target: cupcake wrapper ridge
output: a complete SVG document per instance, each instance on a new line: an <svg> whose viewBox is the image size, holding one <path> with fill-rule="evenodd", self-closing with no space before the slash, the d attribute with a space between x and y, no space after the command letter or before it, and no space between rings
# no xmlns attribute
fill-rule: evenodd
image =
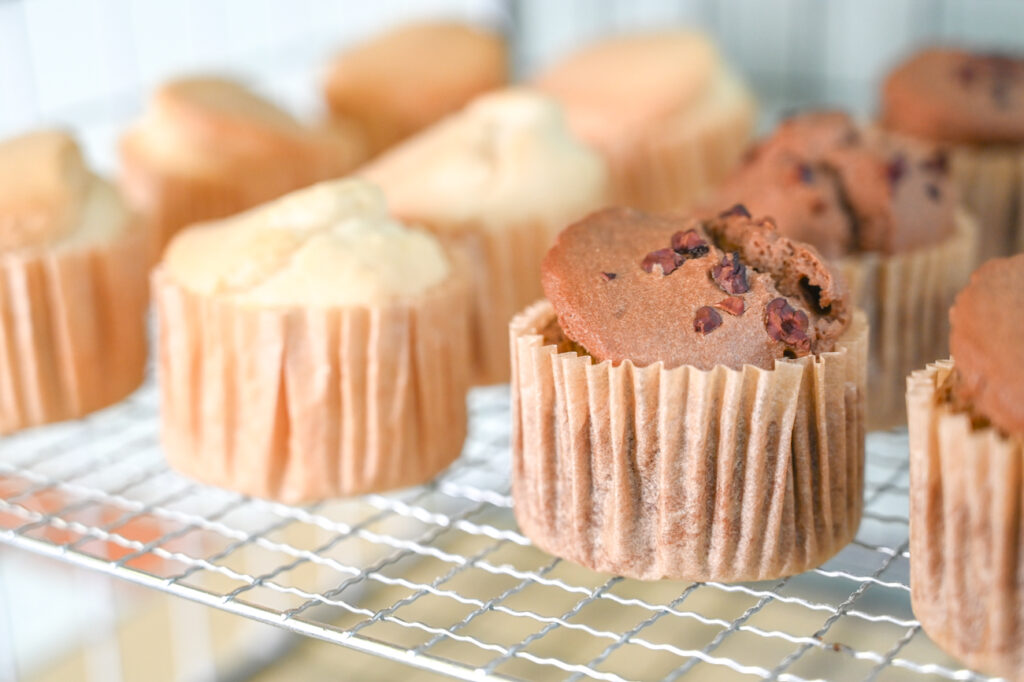
<svg viewBox="0 0 1024 682"><path fill-rule="evenodd" d="M866 387L867 327L860 312L835 352L778 363L773 371L747 366L740 370L718 367L708 372L687 366L668 370L660 364L640 368L627 361L617 366L546 345L539 331L555 317L550 302L540 301L515 318L510 328L513 348L513 491L515 515L525 534L542 549L592 569L636 578L739 581L769 579L802 572L827 560L852 539L861 519L864 457L864 395Z"/></svg>

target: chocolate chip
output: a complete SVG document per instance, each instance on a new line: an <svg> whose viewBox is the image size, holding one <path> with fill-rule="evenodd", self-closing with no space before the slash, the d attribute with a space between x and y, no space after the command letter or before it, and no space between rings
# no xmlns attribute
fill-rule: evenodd
<svg viewBox="0 0 1024 682"><path fill-rule="evenodd" d="M692 258L697 258L702 257L709 252L709 246L707 241L703 239L695 229L691 229L684 231L679 231L673 234L671 238L671 248L677 253Z"/></svg>
<svg viewBox="0 0 1024 682"><path fill-rule="evenodd" d="M720 213L719 216L723 218L735 216L740 216L750 219L751 215L747 208L743 204L737 203L727 210Z"/></svg>
<svg viewBox="0 0 1024 682"><path fill-rule="evenodd" d="M714 307L722 310L734 316L741 316L745 311L745 304L743 299L737 296L729 296L716 303Z"/></svg>
<svg viewBox="0 0 1024 682"><path fill-rule="evenodd" d="M800 163L798 166L798 173L800 181L804 184L811 184L814 180L814 173L812 167L806 163Z"/></svg>
<svg viewBox="0 0 1024 682"><path fill-rule="evenodd" d="M804 312L793 308L786 299L781 297L772 300L766 308L765 317L765 324L767 333L773 340L783 343L787 350L797 357L809 354L810 350L810 340L806 333L809 323L807 316Z"/></svg>
<svg viewBox="0 0 1024 682"><path fill-rule="evenodd" d="M944 150L940 149L919 164L922 169L942 175L948 173L949 168L948 153Z"/></svg>
<svg viewBox="0 0 1024 682"><path fill-rule="evenodd" d="M819 197L814 199L811 203L810 207L812 214L819 215L825 212L827 206L824 200Z"/></svg>
<svg viewBox="0 0 1024 682"><path fill-rule="evenodd" d="M609 281L614 280L617 276L617 274L612 272L602 272L601 274L605 281Z"/></svg>
<svg viewBox="0 0 1024 682"><path fill-rule="evenodd" d="M723 320L720 314L715 310L708 306L703 306L696 311L694 322L694 330L699 333L705 335L721 326Z"/></svg>
<svg viewBox="0 0 1024 682"><path fill-rule="evenodd" d="M886 175L891 186L893 186L901 180L906 171L906 157L901 153L897 153L886 166Z"/></svg>
<svg viewBox="0 0 1024 682"><path fill-rule="evenodd" d="M722 260L712 268L712 277L718 286L728 294L742 294L749 291L746 266L740 262L738 252L732 252L723 256Z"/></svg>
<svg viewBox="0 0 1024 682"><path fill-rule="evenodd" d="M977 75L977 71L973 65L969 63L964 63L957 68L956 76L962 86L967 87L974 81Z"/></svg>
<svg viewBox="0 0 1024 682"><path fill-rule="evenodd" d="M670 248L666 248L650 252L644 258L641 264L642 269L646 272L651 273L656 270L660 270L662 275L666 276L670 274L684 262L685 258Z"/></svg>
<svg viewBox="0 0 1024 682"><path fill-rule="evenodd" d="M939 187L933 183L927 183L925 187L927 195L931 200L936 201L940 201L941 193Z"/></svg>

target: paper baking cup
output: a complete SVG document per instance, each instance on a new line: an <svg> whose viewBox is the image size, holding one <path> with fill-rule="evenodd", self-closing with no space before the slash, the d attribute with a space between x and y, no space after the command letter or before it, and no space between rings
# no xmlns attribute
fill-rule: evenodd
<svg viewBox="0 0 1024 682"><path fill-rule="evenodd" d="M952 361L941 361L915 373L909 378L907 395L910 444L910 557L912 607L924 630L942 648L972 668L1013 679L1024 679L1024 539L1022 479L1024 475L1024 442L1020 437L1008 438L991 427L973 428L969 414L955 412L936 395L953 367Z"/></svg>
<svg viewBox="0 0 1024 682"><path fill-rule="evenodd" d="M979 247L977 253L977 264L992 258L1011 255L1024 250L1024 157L1024 145L990 146L975 146L959 145L950 147L953 176L965 205L977 219L979 227Z"/></svg>
<svg viewBox="0 0 1024 682"><path fill-rule="evenodd" d="M735 581L770 579L801 572L826 561L853 538L861 518L864 457L864 393L866 386L867 327L860 312L834 352L778 362L772 371L749 366L737 371L720 366L708 372L685 366L667 370L660 364L636 368L629 360L617 366L546 345L540 333L555 317L550 302L540 301L515 318L510 327L513 346L513 494L515 515L524 533L541 549L594 570L636 578Z"/></svg>
<svg viewBox="0 0 1024 682"><path fill-rule="evenodd" d="M272 308L245 307L222 297L198 295L183 289L159 267L152 280L159 325L158 369L162 402L162 437L167 457L173 468L198 480L256 496L294 502L397 488L425 482L458 457L466 432L466 394L469 382L466 283L455 278L408 304L397 303L380 307Z"/></svg>
<svg viewBox="0 0 1024 682"><path fill-rule="evenodd" d="M867 424L869 430L886 429L905 424L906 412L906 376L928 363L948 356L949 323L948 312L956 295L967 283L974 267L977 229L974 219L964 211L957 211L953 234L939 244L889 256L873 253L865 253L843 259L838 263L856 306L866 311L871 339L870 343L867 404Z"/></svg>
<svg viewBox="0 0 1024 682"><path fill-rule="evenodd" d="M146 357L145 313L147 304L147 269L150 244L148 231L132 226L113 241L79 248L56 249L40 253L11 253L0 255L0 434L31 426L80 417L124 398L142 382Z"/></svg>
<svg viewBox="0 0 1024 682"><path fill-rule="evenodd" d="M454 229L433 229L436 234L465 255L470 267L473 282L470 329L472 340L473 382L476 386L508 382L510 377L510 360L508 326L515 314L544 295L541 285L541 262L564 224L547 224L537 221L498 229L484 225L464 225Z"/></svg>

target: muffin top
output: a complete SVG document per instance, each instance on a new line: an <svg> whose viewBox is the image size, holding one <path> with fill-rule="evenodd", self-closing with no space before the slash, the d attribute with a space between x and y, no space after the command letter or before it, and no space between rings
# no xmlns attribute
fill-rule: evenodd
<svg viewBox="0 0 1024 682"><path fill-rule="evenodd" d="M608 208L591 215L564 230L542 264L542 285L556 312L561 331L597 359L618 363L628 359L640 367L661 361L667 369L687 364L705 370L720 364L737 369L747 364L770 369L777 359L830 351L849 323L851 312L846 289L814 248L782 236L769 218L753 219L743 206L737 206L708 220L644 213L626 208Z"/></svg>
<svg viewBox="0 0 1024 682"><path fill-rule="evenodd" d="M360 179L344 179L317 184L233 217L188 228L173 239L164 255L164 270L182 287L201 295L226 297L241 304L260 306L311 306L376 305L416 297L445 280L451 272L449 260L436 238L423 231L410 229L390 217L381 190Z"/></svg>
<svg viewBox="0 0 1024 682"><path fill-rule="evenodd" d="M527 89L515 88L481 96L464 109L382 155L360 173L383 188L393 212L405 219L424 222L439 230L456 230L468 223L496 229L537 219L561 227L603 203L608 175L601 157L570 135L556 101Z"/></svg>
<svg viewBox="0 0 1024 682"><path fill-rule="evenodd" d="M997 54L978 54L959 49L931 48L915 54L892 71L885 81L882 99L882 122L890 129L928 139L956 143L1018 143L1024 141L1024 58Z"/></svg>
<svg viewBox="0 0 1024 682"><path fill-rule="evenodd" d="M463 106L476 95L504 84L507 79L506 49L501 37L489 31L454 22L425 22L398 27L338 56L327 77L326 96L331 110L338 115L351 117L364 128L373 150L378 151L428 125Z"/></svg>
<svg viewBox="0 0 1024 682"><path fill-rule="evenodd" d="M234 81L212 77L191 77L171 81L154 92L144 117L125 135L122 144L154 163L198 174L236 168L251 169L253 163L282 163L314 165L313 174L322 176L334 169L340 174L352 165L353 160L362 154L361 143L356 139L337 130L317 130L301 124L288 113Z"/></svg>
<svg viewBox="0 0 1024 682"><path fill-rule="evenodd" d="M735 202L744 203L754 214L772 216L785 236L814 245L828 259L864 251L892 254L938 242L952 232L956 199L944 151L859 128L847 114L826 110L797 115L782 122L774 133L753 147L743 165L717 190L709 209Z"/></svg>
<svg viewBox="0 0 1024 682"><path fill-rule="evenodd" d="M1020 342L1024 335L1024 318L1018 313L1024 304L1024 253L1008 258L993 259L981 266L972 276L969 284L957 297L950 311L951 334L950 345L956 371L955 391L959 402L1003 431L1010 434L1024 434L1024 345Z"/></svg>
<svg viewBox="0 0 1024 682"><path fill-rule="evenodd" d="M86 165L77 145L71 136L61 131L39 131L0 141L0 252L48 247L63 248L96 243L110 238L124 230L129 223L129 213L120 196L111 184L93 174Z"/></svg>

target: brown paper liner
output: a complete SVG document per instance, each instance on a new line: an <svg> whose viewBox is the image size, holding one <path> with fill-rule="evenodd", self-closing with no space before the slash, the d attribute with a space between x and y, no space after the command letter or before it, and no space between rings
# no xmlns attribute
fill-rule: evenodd
<svg viewBox="0 0 1024 682"><path fill-rule="evenodd" d="M950 147L950 157L953 176L965 205L977 219L979 227L979 244L976 263L979 264L994 257L1011 255L1024 249L1024 163L1024 145L988 146L959 145Z"/></svg>
<svg viewBox="0 0 1024 682"><path fill-rule="evenodd" d="M733 109L699 126L681 126L639 141L633 140L619 147L607 147L599 150L607 162L610 175L611 203L653 211L679 210L690 207L704 197L728 175L746 150L756 119L756 109L752 100L741 98Z"/></svg>
<svg viewBox="0 0 1024 682"><path fill-rule="evenodd" d="M285 156L275 164L243 167L217 174L191 174L159 167L135 149L130 137L124 137L120 144L121 174L119 178L120 186L131 204L151 223L156 234L155 249L158 254L177 231L191 224L230 216L316 182L339 176L352 169L363 159L364 151L360 145L354 144L350 159L338 159L325 166L325 162Z"/></svg>
<svg viewBox="0 0 1024 682"><path fill-rule="evenodd" d="M162 402L162 437L170 466L196 479L256 496L294 502L397 488L425 482L459 456L466 431L466 394L469 380L466 282L456 276L411 303L375 307L273 308L246 307L221 298L187 292L158 267L153 276L154 299L159 325L158 367Z"/></svg>
<svg viewBox="0 0 1024 682"><path fill-rule="evenodd" d="M515 318L510 326L513 345L513 490L515 515L524 533L541 549L599 571L636 578L737 581L769 579L801 572L824 562L852 539L861 519L864 454L863 398L866 386L867 327L860 312L834 353L778 362L774 370L682 367L667 370L660 364L640 368L627 361L617 366L573 353L560 353L537 333L555 318L550 302L540 301Z"/></svg>
<svg viewBox="0 0 1024 682"><path fill-rule="evenodd" d="M80 417L123 399L142 382L146 358L145 314L147 303L147 276L150 236L147 230L133 226L116 238L101 244L36 253L9 253L0 255L0 434L50 422Z"/></svg>
<svg viewBox="0 0 1024 682"><path fill-rule="evenodd" d="M910 444L910 510L911 594L914 613L929 636L945 650L972 668L1013 679L1024 679L1024 541L1022 478L1024 474L1024 441L1019 437L1005 437L991 427L973 428L969 414L956 412L938 397L938 390L952 369L952 361L940 361L909 377L907 394Z"/></svg>
<svg viewBox="0 0 1024 682"><path fill-rule="evenodd" d="M473 281L470 328L472 340L473 385L485 385L508 382L510 377L510 361L508 325L516 313L543 296L541 284L541 262L563 225L536 221L517 225L506 225L498 229L479 224L468 224L439 229L435 225L431 229L451 246L460 250L469 264Z"/></svg>
<svg viewBox="0 0 1024 682"><path fill-rule="evenodd" d="M867 403L867 426L869 430L886 429L905 424L906 415L905 388L906 377L913 371L932 361L948 356L949 323L948 312L956 295L967 283L974 266L977 228L974 219L963 211L958 211L953 234L937 245L889 256L873 253L865 253L843 259L839 264L855 305L866 312L871 335Z"/></svg>

